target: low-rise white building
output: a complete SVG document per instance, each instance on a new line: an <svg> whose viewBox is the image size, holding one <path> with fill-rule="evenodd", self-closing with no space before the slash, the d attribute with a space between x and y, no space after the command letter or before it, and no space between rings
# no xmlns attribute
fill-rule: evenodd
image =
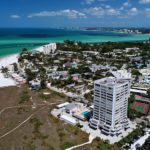
<svg viewBox="0 0 150 150"><path fill-rule="evenodd" d="M82 51L83 55L99 55L99 52L95 51L83 51L83 53Z"/></svg>
<svg viewBox="0 0 150 150"><path fill-rule="evenodd" d="M134 47L130 48L125 48L124 52L125 51L127 53L131 51L135 51L136 52L140 50L138 47Z"/></svg>
<svg viewBox="0 0 150 150"><path fill-rule="evenodd" d="M111 72L115 78L116 77L118 79L122 78L131 80L131 72L130 72L125 69L122 70L112 71Z"/></svg>

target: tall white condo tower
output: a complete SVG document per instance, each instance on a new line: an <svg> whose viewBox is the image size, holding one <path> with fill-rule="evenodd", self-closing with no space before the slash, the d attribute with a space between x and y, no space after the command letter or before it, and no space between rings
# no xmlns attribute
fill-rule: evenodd
<svg viewBox="0 0 150 150"><path fill-rule="evenodd" d="M111 135L112 136L121 134L123 129L128 128L127 107L128 109L128 99L130 92L130 84L129 80L123 79L119 79L112 77L107 77L109 78L105 78L98 80L97 79L94 83L94 102L93 117L90 121L90 125L91 127L97 129L98 127L101 131L101 133L103 133L107 135Z"/></svg>

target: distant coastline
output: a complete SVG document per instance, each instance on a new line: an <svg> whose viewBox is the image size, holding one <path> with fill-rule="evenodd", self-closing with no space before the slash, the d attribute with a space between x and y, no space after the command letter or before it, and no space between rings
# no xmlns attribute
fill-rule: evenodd
<svg viewBox="0 0 150 150"><path fill-rule="evenodd" d="M103 27L99 27L101 28L96 27L94 28L85 28L82 30L89 31L94 31L109 32L116 32L120 33L133 34L150 34L150 28L125 28L127 27L123 28L113 28L109 27L111 28L107 27L109 28Z"/></svg>

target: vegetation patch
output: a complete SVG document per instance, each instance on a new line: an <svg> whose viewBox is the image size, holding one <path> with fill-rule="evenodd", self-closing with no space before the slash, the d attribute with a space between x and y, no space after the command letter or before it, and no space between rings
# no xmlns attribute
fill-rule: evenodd
<svg viewBox="0 0 150 150"><path fill-rule="evenodd" d="M74 144L70 142L66 142L64 143L60 146L61 150L64 150L73 146L74 146Z"/></svg>
<svg viewBox="0 0 150 150"><path fill-rule="evenodd" d="M22 93L21 98L20 96L19 104L22 104L28 102L30 100L30 96L28 91L26 90L25 89Z"/></svg>
<svg viewBox="0 0 150 150"><path fill-rule="evenodd" d="M121 147L127 143L132 144L133 140L138 138L139 136L143 136L144 134L144 132L142 128L138 128L136 129L127 136L126 137L122 139L118 142L115 144L119 147Z"/></svg>
<svg viewBox="0 0 150 150"><path fill-rule="evenodd" d="M46 100L46 101L51 99L51 94L45 94L40 92L38 96L39 96L39 98L43 99L41 100Z"/></svg>
<svg viewBox="0 0 150 150"><path fill-rule="evenodd" d="M36 150L36 146L34 145L33 141L29 141L27 144L27 150Z"/></svg>

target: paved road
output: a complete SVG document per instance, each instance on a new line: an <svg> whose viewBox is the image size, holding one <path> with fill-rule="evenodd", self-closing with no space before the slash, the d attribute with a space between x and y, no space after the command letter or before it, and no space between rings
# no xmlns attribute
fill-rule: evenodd
<svg viewBox="0 0 150 150"><path fill-rule="evenodd" d="M67 92L61 89L59 89L55 87L50 86L50 84L48 84L48 88L56 92L65 94L66 96L70 97L75 98L79 97L79 95L69 92Z"/></svg>

